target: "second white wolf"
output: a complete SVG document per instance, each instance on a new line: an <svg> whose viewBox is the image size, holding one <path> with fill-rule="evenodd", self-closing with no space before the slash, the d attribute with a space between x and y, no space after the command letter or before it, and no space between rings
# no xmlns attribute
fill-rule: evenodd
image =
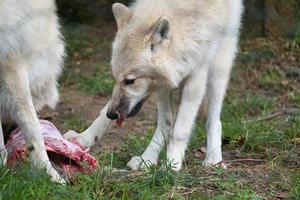
<svg viewBox="0 0 300 200"><path fill-rule="evenodd" d="M13 126L11 125L15 124L20 127L26 138L26 144L29 150L31 159L35 167L46 169L52 180L63 183L65 182L51 164L45 148L41 127L36 112L40 110L46 105L54 108L58 100L59 96L57 88L57 81L58 77L61 73L63 65L64 45L56 12L55 0L0 0L0 103L0 165L6 164L8 153L5 148L4 135L9 133L1 128Z"/></svg>
<svg viewBox="0 0 300 200"><path fill-rule="evenodd" d="M207 153L203 165L216 165L222 161L221 144L222 127L220 119L223 100L237 48L241 18L243 10L242 0L138 0L129 8L121 4L114 4L113 10L118 26L118 32L113 44L112 65L113 74L116 80L112 98L108 105L104 108L94 123L86 131L79 135L71 131L65 137L69 139L75 139L84 146L89 147L93 145L96 138L100 138L108 127L109 121L106 116L113 120L117 119L121 121L128 117L135 115L149 95L153 94L157 97L158 115L158 124L153 138L146 150L141 156L133 157L128 164L132 169L136 169L157 163L160 152L167 140L167 158L172 164L175 170L181 170L185 152L199 107L206 93L208 101L208 113L206 126L207 134ZM181 100L176 118L171 108L171 90L182 87Z"/></svg>

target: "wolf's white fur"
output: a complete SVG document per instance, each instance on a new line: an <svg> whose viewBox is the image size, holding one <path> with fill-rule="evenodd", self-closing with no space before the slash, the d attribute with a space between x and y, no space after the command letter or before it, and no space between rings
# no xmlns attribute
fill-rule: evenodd
<svg viewBox="0 0 300 200"><path fill-rule="evenodd" d="M59 29L58 19L56 15L55 0L0 0L0 99L0 115L3 123L17 123L24 133L28 147L31 149L31 158L35 166L42 168L46 168L48 173L54 181L63 181L58 174L52 167L48 158L45 148L39 123L36 112L46 105L54 108L59 97L57 89L57 78L61 72L61 68L63 63L64 45ZM0 126L0 151L2 159L5 163L7 154L5 148L3 138L2 128Z"/></svg>
<svg viewBox="0 0 300 200"><path fill-rule="evenodd" d="M207 135L207 154L203 165L214 165L222 161L221 146L221 140L222 128L220 119L222 104L234 59L237 47L241 17L243 9L242 0L137 0L129 10L120 4L114 4L114 12L118 25L118 32L113 45L112 66L113 73L117 81L110 105L111 110L118 105L120 96L125 95L130 102L129 110L133 109L134 105L144 97L154 92L158 98L158 125L153 138L143 155L133 158L127 165L133 169L137 169L147 164L156 164L160 151L167 140L167 157L177 171L181 169L184 155L197 113L205 92L208 99L208 116L206 125ZM82 136L72 132L66 135L67 138L77 138L77 142L93 146L95 136L103 136L103 126L100 132L90 128ZM176 118L174 121L171 108L170 91L180 86L182 87L181 100ZM108 124L108 120L103 113L107 111L107 106L92 126L97 127ZM165 28L161 33L157 35L151 31L156 23ZM123 84L124 79L137 79L131 87ZM160 41L154 47L156 51L150 51L150 41ZM161 81L161 85L151 89L148 88L156 82ZM152 77L147 79L142 77Z"/></svg>

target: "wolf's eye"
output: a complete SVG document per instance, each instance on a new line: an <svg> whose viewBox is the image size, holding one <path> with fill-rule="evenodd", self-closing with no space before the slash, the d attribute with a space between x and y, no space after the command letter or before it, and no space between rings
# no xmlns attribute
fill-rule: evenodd
<svg viewBox="0 0 300 200"><path fill-rule="evenodd" d="M125 85L130 85L134 84L135 80L136 79L127 79L123 82L125 82Z"/></svg>

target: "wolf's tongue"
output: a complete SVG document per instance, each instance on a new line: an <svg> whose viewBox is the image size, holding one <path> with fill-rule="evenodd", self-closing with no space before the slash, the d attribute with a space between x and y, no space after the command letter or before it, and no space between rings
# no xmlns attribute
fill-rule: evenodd
<svg viewBox="0 0 300 200"><path fill-rule="evenodd" d="M117 110L118 118L116 121L116 124L119 128L122 127L124 121L124 117L122 113L118 111Z"/></svg>
<svg viewBox="0 0 300 200"><path fill-rule="evenodd" d="M124 120L125 119L120 118L116 120L116 123L119 128L122 127Z"/></svg>

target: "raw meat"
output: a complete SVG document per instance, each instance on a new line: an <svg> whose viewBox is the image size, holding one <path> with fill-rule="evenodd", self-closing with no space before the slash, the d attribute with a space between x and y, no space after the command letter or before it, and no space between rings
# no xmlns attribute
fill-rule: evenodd
<svg viewBox="0 0 300 200"><path fill-rule="evenodd" d="M88 174L96 170L97 166L98 166L97 161L94 157L89 154L87 150L82 147L78 144L73 143L64 139L61 134L57 129L51 122L44 120L40 120L44 141L49 158L56 168L60 168L58 171L62 172L62 175L69 178L73 177L75 173L80 172L84 174ZM11 133L7 143L6 148L8 152L8 165L12 166L19 161L26 161L28 158L28 149L26 148L25 139L24 135L18 127Z"/></svg>

